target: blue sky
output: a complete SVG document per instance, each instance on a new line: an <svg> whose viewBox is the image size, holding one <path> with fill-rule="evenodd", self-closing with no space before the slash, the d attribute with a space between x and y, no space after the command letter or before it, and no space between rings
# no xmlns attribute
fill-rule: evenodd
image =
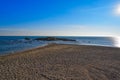
<svg viewBox="0 0 120 80"><path fill-rule="evenodd" d="M1 0L0 3L0 35L17 35L15 36L23 35L27 35L54 36L120 36L120 31L119 33L120 27L120 14L117 5L120 5L120 0Z"/></svg>

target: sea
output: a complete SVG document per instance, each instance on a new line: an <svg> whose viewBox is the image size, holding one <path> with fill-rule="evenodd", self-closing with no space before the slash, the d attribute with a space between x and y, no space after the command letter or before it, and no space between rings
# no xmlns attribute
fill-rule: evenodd
<svg viewBox="0 0 120 80"><path fill-rule="evenodd" d="M89 45L98 46L113 47L118 47L119 49L120 45L120 39L115 37L88 37L78 36L80 37L76 36L53 36L55 37L69 39L77 40L75 41L38 41L33 39L46 37L48 36L0 36L0 55L4 55L18 52L34 48L45 46L51 43L62 44L67 44L82 45ZM27 37L31 39L32 40L25 40L25 37Z"/></svg>

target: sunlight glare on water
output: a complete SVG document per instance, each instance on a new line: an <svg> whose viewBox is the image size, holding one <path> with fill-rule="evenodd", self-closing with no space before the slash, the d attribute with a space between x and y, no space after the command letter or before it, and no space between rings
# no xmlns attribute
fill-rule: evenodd
<svg viewBox="0 0 120 80"><path fill-rule="evenodd" d="M114 38L115 42L114 44L116 47L120 47L120 37L116 37Z"/></svg>

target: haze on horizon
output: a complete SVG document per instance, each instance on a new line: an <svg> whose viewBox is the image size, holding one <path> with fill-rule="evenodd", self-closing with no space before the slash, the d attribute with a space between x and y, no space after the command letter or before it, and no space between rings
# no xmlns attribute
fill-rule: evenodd
<svg viewBox="0 0 120 80"><path fill-rule="evenodd" d="M120 36L120 0L1 0L0 3L0 36L20 36L24 35L33 36Z"/></svg>

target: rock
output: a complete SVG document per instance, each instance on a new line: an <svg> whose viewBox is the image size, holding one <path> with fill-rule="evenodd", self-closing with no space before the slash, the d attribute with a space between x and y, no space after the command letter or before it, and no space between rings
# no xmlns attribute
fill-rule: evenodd
<svg viewBox="0 0 120 80"><path fill-rule="evenodd" d="M77 41L75 40L62 38L51 37L47 37L45 38L38 38L34 39L37 40L48 41L59 41L57 40L66 41Z"/></svg>
<svg viewBox="0 0 120 80"><path fill-rule="evenodd" d="M32 40L30 38L26 37L23 39L28 40Z"/></svg>

